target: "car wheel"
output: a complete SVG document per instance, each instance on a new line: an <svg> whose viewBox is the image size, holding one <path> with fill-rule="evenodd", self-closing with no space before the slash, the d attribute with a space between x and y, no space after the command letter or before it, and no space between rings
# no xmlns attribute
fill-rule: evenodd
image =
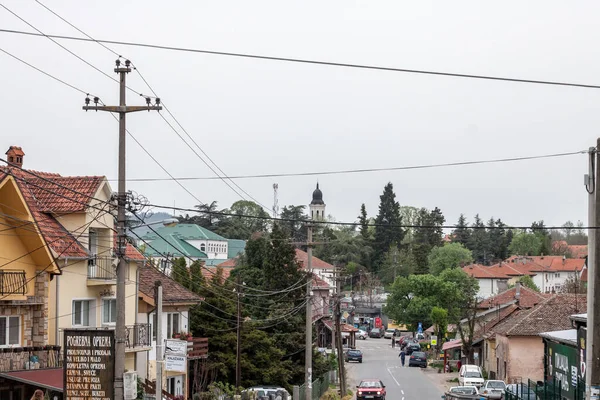
<svg viewBox="0 0 600 400"><path fill-rule="evenodd" d="M362 363L362 360L359 360L359 363Z"/></svg>

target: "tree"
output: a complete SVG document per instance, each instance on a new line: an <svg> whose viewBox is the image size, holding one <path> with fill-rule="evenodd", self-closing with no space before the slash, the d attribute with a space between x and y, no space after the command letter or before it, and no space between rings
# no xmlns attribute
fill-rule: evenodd
<svg viewBox="0 0 600 400"><path fill-rule="evenodd" d="M563 285L561 289L561 293L578 294L587 294L587 288L584 282L581 281L578 273L575 273L569 276L568 276Z"/></svg>
<svg viewBox="0 0 600 400"><path fill-rule="evenodd" d="M213 225L219 221L220 217L217 213L218 211L218 201L213 201L210 203L202 204L194 206L199 210L200 217L195 223L205 228L210 229Z"/></svg>
<svg viewBox="0 0 600 400"><path fill-rule="evenodd" d="M419 208L411 206L400 206L400 214L402 221L404 225L415 226L418 222ZM414 227L410 227L405 229L404 234L403 244L406 243L410 243L413 241Z"/></svg>
<svg viewBox="0 0 600 400"><path fill-rule="evenodd" d="M459 243L448 243L442 247L436 247L432 249L428 257L430 273L434 275L439 275L444 270L450 268L457 268L473 262L472 252Z"/></svg>
<svg viewBox="0 0 600 400"><path fill-rule="evenodd" d="M367 213L365 204L363 203L361 206L360 214L358 218L359 219L360 231L361 236L365 239L369 239L369 230Z"/></svg>
<svg viewBox="0 0 600 400"><path fill-rule="evenodd" d="M400 249L396 246L392 246L388 252L386 253L382 267L379 272L379 276L381 277L383 283L393 283L398 276L406 277L415 272L416 266L416 262L410 249L406 247Z"/></svg>
<svg viewBox="0 0 600 400"><path fill-rule="evenodd" d="M442 236L443 232L442 227L445 221L444 217L440 210L436 207L434 210L430 211L424 208L419 210L417 221L417 227L414 231L414 238L412 246L412 252L416 262L416 266L415 273L425 274L429 272L427 257L432 249L437 246L441 246L442 242Z"/></svg>
<svg viewBox="0 0 600 400"><path fill-rule="evenodd" d="M447 330L448 322L448 310L442 307L434 306L431 311L430 316L432 322L434 326L434 331L438 337L438 344L442 342L442 339L445 335Z"/></svg>
<svg viewBox="0 0 600 400"><path fill-rule="evenodd" d="M346 226L342 226L336 229L325 228L322 235L327 244L322 246L317 246L314 251L315 255L319 258L330 263L338 262L343 265L352 262L362 264L364 260L370 257L372 253L372 249L369 242L361 235L356 233L353 227Z"/></svg>
<svg viewBox="0 0 600 400"><path fill-rule="evenodd" d="M385 187L383 193L380 197L379 213L376 219L376 223L374 243L374 270L378 269L383 261L385 254L389 250L392 245L400 246L404 237L404 233L401 226L402 220L400 213L400 205L396 200L396 196L394 192L392 183L390 182Z"/></svg>
<svg viewBox="0 0 600 400"><path fill-rule="evenodd" d="M190 274L186 262L185 258L181 257L174 260L173 261L171 269L171 278L186 288L190 288Z"/></svg>
<svg viewBox="0 0 600 400"><path fill-rule="evenodd" d="M509 251L511 255L535 256L540 255L540 251L542 246L541 240L539 236L535 234L531 233L522 232L514 236L510 245L509 246Z"/></svg>
<svg viewBox="0 0 600 400"><path fill-rule="evenodd" d="M489 264L489 236L484 224L478 214L476 214L472 228L472 234L466 247L472 251L474 262L485 265Z"/></svg>
<svg viewBox="0 0 600 400"><path fill-rule="evenodd" d="M255 232L266 232L268 226L269 214L259 205L251 201L243 200L235 201L227 212L236 215L221 219L215 228L214 232L230 239L237 239L248 240Z"/></svg>
<svg viewBox="0 0 600 400"><path fill-rule="evenodd" d="M540 292L540 290L534 282L531 276L527 275L524 275L517 280L521 285L533 290L537 292Z"/></svg>
<svg viewBox="0 0 600 400"><path fill-rule="evenodd" d="M492 217L488 223L490 246L491 258L492 262L501 261L509 257L508 247L512 238L512 233L506 230L506 226L500 218L494 221ZM508 236L509 232L511 236L509 241Z"/></svg>
<svg viewBox="0 0 600 400"><path fill-rule="evenodd" d="M460 214L456 227L452 233L451 238L451 242L459 243L466 247L470 240L471 235L471 231L468 226L468 224L464 215L465 214Z"/></svg>
<svg viewBox="0 0 600 400"><path fill-rule="evenodd" d="M306 206L302 205L298 206L290 205L288 206L284 206L280 215L280 219L291 221L281 221L280 229L283 231L284 235L291 238L295 242L307 242L307 230L306 221L310 218L305 213Z"/></svg>
<svg viewBox="0 0 600 400"><path fill-rule="evenodd" d="M540 245L539 254L544 255L548 255L552 253L551 239L550 232L546 228L543 220L538 221L534 221L531 226L531 230L540 240Z"/></svg>
<svg viewBox="0 0 600 400"><path fill-rule="evenodd" d="M206 286L206 282L202 273L203 262L199 260L195 260L190 266L189 273L190 271L190 282L188 287L190 291L198 294L201 293L205 286Z"/></svg>

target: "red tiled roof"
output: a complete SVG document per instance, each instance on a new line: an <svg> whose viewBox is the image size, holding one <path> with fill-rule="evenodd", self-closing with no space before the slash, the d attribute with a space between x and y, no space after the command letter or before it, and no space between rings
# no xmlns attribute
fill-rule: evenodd
<svg viewBox="0 0 600 400"><path fill-rule="evenodd" d="M0 373L0 377L28 384L33 386L46 388L54 391L63 392L63 368L52 368L50 369L43 369L8 372Z"/></svg>
<svg viewBox="0 0 600 400"><path fill-rule="evenodd" d="M234 258L229 259L217 265L217 267L231 268L235 267L237 263L238 257L234 257Z"/></svg>
<svg viewBox="0 0 600 400"><path fill-rule="evenodd" d="M571 329L570 315L585 312L587 308L587 304L586 295L562 294L555 294L533 308L516 312L504 321L499 324L493 329L495 333L507 336L535 336L543 332Z"/></svg>
<svg viewBox="0 0 600 400"><path fill-rule="evenodd" d="M315 274L313 274L312 285L312 287L317 289L320 288L325 289L329 289L330 287L330 285L325 281Z"/></svg>
<svg viewBox="0 0 600 400"><path fill-rule="evenodd" d="M206 281L211 281L217 273L217 268L218 270L219 266L204 266L201 270L204 277ZM227 280L230 276L231 272L234 268L230 267L222 267L223 275L223 280Z"/></svg>
<svg viewBox="0 0 600 400"><path fill-rule="evenodd" d="M587 257L588 253L588 246L586 245L569 245L568 248L569 253L572 258L583 258Z"/></svg>
<svg viewBox="0 0 600 400"><path fill-rule="evenodd" d="M343 332L357 332L360 330L348 324L342 323L340 325L342 333ZM333 329L334 322L331 320L323 320L324 325L331 330Z"/></svg>
<svg viewBox="0 0 600 400"><path fill-rule="evenodd" d="M61 213L66 213L84 211L87 207L92 197L94 197L101 184L105 181L105 177L97 176L77 176L71 177L54 176L43 179L32 177L27 178L28 185L37 201L40 211L44 212Z"/></svg>
<svg viewBox="0 0 600 400"><path fill-rule="evenodd" d="M125 258L129 260L138 261L143 261L146 259L145 258L132 244L128 243L127 244L125 252ZM117 248L117 235L113 233L113 243L114 249L116 252Z"/></svg>
<svg viewBox="0 0 600 400"><path fill-rule="evenodd" d="M517 286L514 287L482 301L478 304L478 308L490 308L510 303L516 299L516 294ZM520 298L517 304L522 308L529 308L543 301L546 297L539 293L520 284Z"/></svg>
<svg viewBox="0 0 600 400"><path fill-rule="evenodd" d="M139 268L139 291L148 297L154 300L155 286L155 281L161 281L163 289L163 302L166 303L191 304L197 304L203 299L196 294L190 291L171 278L162 273L155 267L147 264L146 266Z"/></svg>
<svg viewBox="0 0 600 400"><path fill-rule="evenodd" d="M466 266L462 268L463 271L472 277L479 279L507 279L510 277L506 274L507 268L503 269L496 266L485 266L477 264L472 264Z"/></svg>
<svg viewBox="0 0 600 400"><path fill-rule="evenodd" d="M510 265L511 267L522 271L527 270L532 273L539 272L579 271L581 271L586 259L576 258L567 259L562 256L512 256L504 262Z"/></svg>
<svg viewBox="0 0 600 400"><path fill-rule="evenodd" d="M312 255L312 269L334 269L334 266ZM308 262L308 254L300 249L296 249L296 260L302 269L306 269Z"/></svg>
<svg viewBox="0 0 600 400"><path fill-rule="evenodd" d="M10 146L6 153L4 154L8 155L10 153L14 154L16 156L21 156L21 157L25 155L21 147L15 146Z"/></svg>

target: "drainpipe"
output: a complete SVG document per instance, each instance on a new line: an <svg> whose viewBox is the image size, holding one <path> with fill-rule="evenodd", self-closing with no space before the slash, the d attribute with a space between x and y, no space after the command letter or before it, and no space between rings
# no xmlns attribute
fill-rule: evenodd
<svg viewBox="0 0 600 400"><path fill-rule="evenodd" d="M139 272L140 264L136 262L137 266L136 270L135 287L135 294L136 292L135 299L136 299L135 304L135 310L134 329L134 333L136 328L137 329L138 329L137 325L139 322L138 316L139 300ZM137 371L138 352L134 352L134 367Z"/></svg>
<svg viewBox="0 0 600 400"><path fill-rule="evenodd" d="M56 279L55 302L55 345L61 345L59 338L59 308L60 302L59 298L60 282L60 275L56 275ZM68 264L68 257L65 257L64 268L66 268Z"/></svg>

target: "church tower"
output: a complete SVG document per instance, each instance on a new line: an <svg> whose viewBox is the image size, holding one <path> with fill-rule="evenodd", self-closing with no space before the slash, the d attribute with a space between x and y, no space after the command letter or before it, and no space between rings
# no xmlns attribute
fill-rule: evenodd
<svg viewBox="0 0 600 400"><path fill-rule="evenodd" d="M323 200L323 194L319 188L319 184L317 182L316 188L312 195L312 200L309 207L310 211L311 219L314 220L325 220L325 204Z"/></svg>

